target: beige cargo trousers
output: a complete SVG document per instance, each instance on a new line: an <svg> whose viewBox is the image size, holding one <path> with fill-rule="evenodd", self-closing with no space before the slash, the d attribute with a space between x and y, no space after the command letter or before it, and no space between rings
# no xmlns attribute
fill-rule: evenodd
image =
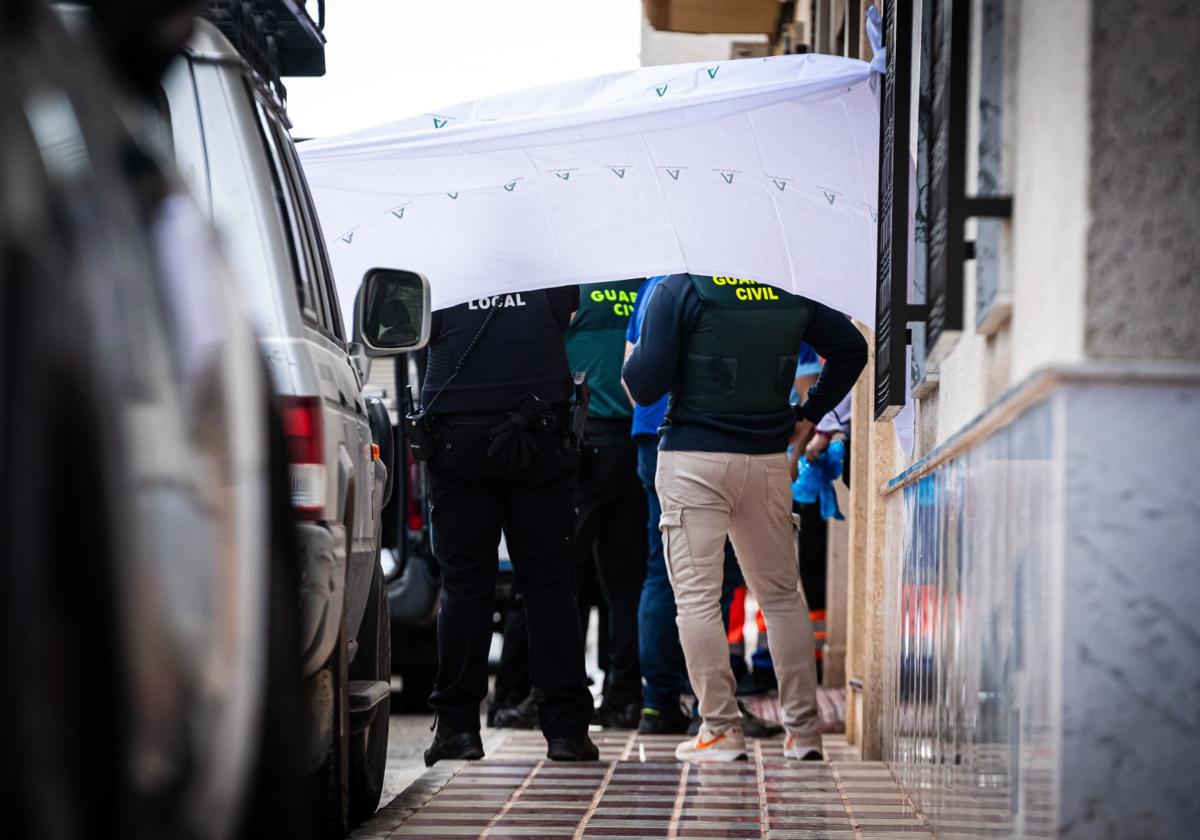
<svg viewBox="0 0 1200 840"><path fill-rule="evenodd" d="M820 749L813 629L800 583L788 460L785 453L763 455L660 450L655 486L663 509L660 521L668 575L674 591L679 632L691 684L698 697L700 714L710 730L720 732L741 722L720 606L726 535L732 542L743 574L764 615L787 732L801 745Z"/></svg>

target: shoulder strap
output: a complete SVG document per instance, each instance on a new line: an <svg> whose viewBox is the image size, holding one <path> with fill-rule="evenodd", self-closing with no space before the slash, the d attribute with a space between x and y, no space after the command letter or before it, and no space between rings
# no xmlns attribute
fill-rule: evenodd
<svg viewBox="0 0 1200 840"><path fill-rule="evenodd" d="M422 408L422 413L428 412L441 394L461 371L465 363L474 351L491 323L495 318L498 308L493 306L489 310L477 332L471 340L456 363L454 369L427 404Z"/></svg>

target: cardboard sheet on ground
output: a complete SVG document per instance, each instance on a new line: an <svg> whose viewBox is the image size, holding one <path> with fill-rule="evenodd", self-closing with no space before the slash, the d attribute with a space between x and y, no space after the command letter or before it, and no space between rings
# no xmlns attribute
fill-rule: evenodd
<svg viewBox="0 0 1200 840"><path fill-rule="evenodd" d="M435 309L504 292L686 271L756 279L820 300L868 324L873 323L877 200L878 105L867 62L831 56L801 55L646 68L492 97L340 137L303 142L300 151L327 239L347 319L362 272L376 266L416 270L430 278Z"/></svg>

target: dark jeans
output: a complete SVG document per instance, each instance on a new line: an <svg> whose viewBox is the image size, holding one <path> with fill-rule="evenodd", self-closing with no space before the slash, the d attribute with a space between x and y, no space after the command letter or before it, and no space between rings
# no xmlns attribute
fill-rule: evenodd
<svg viewBox="0 0 1200 840"><path fill-rule="evenodd" d="M586 687L583 641L573 594L572 564L575 523L574 506L578 453L562 446L562 432L535 432L536 448L526 469L487 458L489 439L487 426L463 425L439 429L435 454L430 462L433 544L442 571L443 597L438 622L439 668L430 704L442 724L455 731L478 730L480 707L488 688L487 657L491 639L497 568L497 548L503 528L528 619L532 675L545 700L539 706L541 728L546 737L570 737L585 734L591 715L591 698Z"/></svg>
<svg viewBox="0 0 1200 840"><path fill-rule="evenodd" d="M577 496L579 517L576 542L577 578L585 578L593 568L607 611L608 638L604 701L606 705L619 706L641 702L641 671L639 666L638 613L645 571L647 502L637 471L637 451L626 424L617 423L612 430L590 428L581 459ZM587 613L582 612L582 622L586 627Z"/></svg>
<svg viewBox="0 0 1200 840"><path fill-rule="evenodd" d="M648 506L647 528L648 546L646 571L638 613L639 647L643 679L643 706L661 711L678 706L682 694L691 693L683 651L679 639L674 595L667 573L659 523L661 508L654 484L658 457L658 441L656 437L652 442L637 442L638 467L637 472L645 490ZM721 603L722 614L727 628L733 593L743 580L731 546L727 540Z"/></svg>

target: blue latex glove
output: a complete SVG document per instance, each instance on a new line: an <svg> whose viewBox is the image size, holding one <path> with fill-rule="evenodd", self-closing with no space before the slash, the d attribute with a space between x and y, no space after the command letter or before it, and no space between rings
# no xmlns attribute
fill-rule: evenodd
<svg viewBox="0 0 1200 840"><path fill-rule="evenodd" d="M845 520L838 507L837 499L833 484L842 474L845 451L844 441L839 440L831 443L815 462L811 463L805 458L801 458L797 478L792 484L793 499L798 503L803 504L819 503L821 517L826 520L832 519Z"/></svg>

